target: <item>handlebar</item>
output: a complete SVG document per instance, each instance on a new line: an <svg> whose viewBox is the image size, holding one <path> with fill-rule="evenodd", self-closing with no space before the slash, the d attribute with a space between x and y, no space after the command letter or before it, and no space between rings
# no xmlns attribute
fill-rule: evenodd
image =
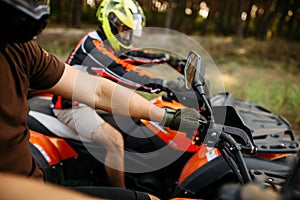
<svg viewBox="0 0 300 200"><path fill-rule="evenodd" d="M208 129L206 136L206 138L202 141L209 147L214 147L218 148L223 156L223 157L227 163L236 175L242 184L243 183L247 183L252 181L251 177L249 173L243 157L242 152L253 153L257 150L254 148L243 145L238 144L236 141L232 136L220 128L219 125L216 125L215 128ZM196 143L200 141L200 136L195 136L194 142ZM234 155L232 159L230 155ZM234 163L238 163L235 166ZM238 169L236 167L237 165Z"/></svg>
<svg viewBox="0 0 300 200"><path fill-rule="evenodd" d="M232 135L227 134L222 131L220 135L220 142L218 145L222 144L224 140L228 145L229 143L230 152L233 153L236 161L240 170L241 175L243 182L244 183L248 183L252 181L251 177L247 169L247 167L243 158L243 156L241 152L241 146L239 146L237 142L230 136ZM226 156L224 156L225 159L229 165L233 164L231 163L232 161ZM225 152L223 151L220 152L224 155ZM227 148L221 148L224 150Z"/></svg>

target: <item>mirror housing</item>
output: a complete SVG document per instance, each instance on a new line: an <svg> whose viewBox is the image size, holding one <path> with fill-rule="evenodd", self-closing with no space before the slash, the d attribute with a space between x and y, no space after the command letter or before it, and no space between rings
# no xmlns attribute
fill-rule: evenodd
<svg viewBox="0 0 300 200"><path fill-rule="evenodd" d="M199 84L204 85L205 81L205 69L202 62L200 55L193 51L190 51L188 55L185 67L184 75L185 81L185 85L187 89L190 89L195 85Z"/></svg>

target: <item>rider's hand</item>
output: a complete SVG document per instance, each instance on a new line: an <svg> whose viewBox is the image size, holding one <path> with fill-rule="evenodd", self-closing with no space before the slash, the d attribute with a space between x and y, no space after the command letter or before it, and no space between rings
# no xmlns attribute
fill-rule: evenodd
<svg viewBox="0 0 300 200"><path fill-rule="evenodd" d="M166 109L166 111L162 125L169 128L174 130L178 130L184 132L189 132L197 130L200 124L199 120L206 121L206 119L198 112L194 109L190 108L182 108L180 109L174 110L170 110Z"/></svg>
<svg viewBox="0 0 300 200"><path fill-rule="evenodd" d="M185 86L185 82L183 78L180 77L176 80L170 80L168 81L164 80L163 83L163 91L175 90L176 91L184 91L186 90Z"/></svg>

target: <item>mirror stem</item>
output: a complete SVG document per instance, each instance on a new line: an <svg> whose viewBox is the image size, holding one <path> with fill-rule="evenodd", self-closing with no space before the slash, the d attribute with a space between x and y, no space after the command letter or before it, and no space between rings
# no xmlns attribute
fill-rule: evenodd
<svg viewBox="0 0 300 200"><path fill-rule="evenodd" d="M206 97L206 95L204 89L203 84L199 82L200 83L195 84L195 88L196 88L198 92L201 96L204 102L205 106L208 111L210 119L208 119L208 120L214 129L215 123L213 115L211 106Z"/></svg>

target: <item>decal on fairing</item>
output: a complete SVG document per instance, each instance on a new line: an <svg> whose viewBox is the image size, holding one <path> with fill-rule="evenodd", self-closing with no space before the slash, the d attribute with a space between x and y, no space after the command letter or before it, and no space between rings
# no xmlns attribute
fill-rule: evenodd
<svg viewBox="0 0 300 200"><path fill-rule="evenodd" d="M206 153L206 157L208 162L216 158L217 156L218 158L218 154L215 152L214 148L208 148L207 146L207 151L209 152Z"/></svg>
<svg viewBox="0 0 300 200"><path fill-rule="evenodd" d="M34 144L33 144L39 151L48 163L52 162L51 161L51 158L50 157L41 146L36 143Z"/></svg>

